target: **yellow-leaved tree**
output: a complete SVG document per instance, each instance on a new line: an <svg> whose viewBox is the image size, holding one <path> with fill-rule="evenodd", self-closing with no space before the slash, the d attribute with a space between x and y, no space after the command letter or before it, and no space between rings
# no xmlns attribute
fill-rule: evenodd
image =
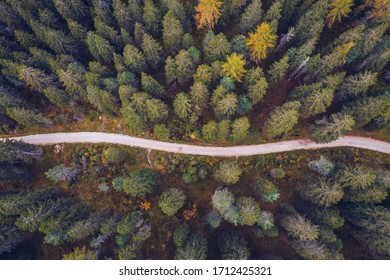
<svg viewBox="0 0 390 280"><path fill-rule="evenodd" d="M353 4L353 0L332 0L330 6L330 10L326 18L329 28L333 25L335 21L341 22L341 18L347 16L351 11L351 7Z"/></svg>
<svg viewBox="0 0 390 280"><path fill-rule="evenodd" d="M241 82L242 77L243 77L246 72L244 68L245 64L245 59L244 61L243 55L239 55L236 53L234 53L227 57L227 61L222 65L222 71L221 69L222 74L231 78L235 80L236 81Z"/></svg>
<svg viewBox="0 0 390 280"><path fill-rule="evenodd" d="M255 32L249 34L249 37L246 42L247 46L251 53L251 59L257 62L266 57L267 53L267 49L275 46L277 36L273 32L268 22L263 22L257 27Z"/></svg>
<svg viewBox="0 0 390 280"><path fill-rule="evenodd" d="M201 29L205 27L212 29L216 23L217 23L219 18L221 17L221 13L222 1L216 0L200 0L198 5L195 8L196 13L194 17L197 22L197 29Z"/></svg>

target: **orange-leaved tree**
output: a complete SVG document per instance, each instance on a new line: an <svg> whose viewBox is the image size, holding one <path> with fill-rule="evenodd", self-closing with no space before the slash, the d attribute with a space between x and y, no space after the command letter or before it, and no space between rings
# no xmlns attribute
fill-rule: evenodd
<svg viewBox="0 0 390 280"><path fill-rule="evenodd" d="M330 6L330 10L328 14L326 19L329 27L333 25L335 21L341 22L341 18L347 16L351 11L351 7L353 4L353 0L332 0Z"/></svg>
<svg viewBox="0 0 390 280"><path fill-rule="evenodd" d="M268 22L263 22L257 27L255 32L249 34L249 37L246 42L248 48L251 52L251 59L257 62L266 57L267 53L267 49L275 46L277 36L273 32Z"/></svg>
<svg viewBox="0 0 390 280"><path fill-rule="evenodd" d="M241 82L242 77L243 77L246 72L244 68L245 64L245 59L244 61L243 55L237 55L237 53L234 53L227 57L227 61L222 65L222 71L221 69L222 74L223 74L239 82Z"/></svg>
<svg viewBox="0 0 390 280"><path fill-rule="evenodd" d="M197 29L201 29L205 27L212 29L217 22L220 17L221 17L221 13L222 1L216 0L200 0L198 5L194 8L196 12L195 19L197 22Z"/></svg>

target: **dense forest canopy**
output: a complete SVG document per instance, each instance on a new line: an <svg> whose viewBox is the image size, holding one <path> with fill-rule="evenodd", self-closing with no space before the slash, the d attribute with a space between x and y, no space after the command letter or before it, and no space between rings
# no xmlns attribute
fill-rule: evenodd
<svg viewBox="0 0 390 280"><path fill-rule="evenodd" d="M386 0L21 0L0 0L0 134L8 134L88 129L113 131L157 139L219 144L254 143L309 136L315 142L325 143L333 141L346 134L369 135L388 140L390 112L390 1ZM0 142L0 257L85 259L108 258L133 259L154 258L201 259L296 258L317 259L364 258L390 258L389 202L387 198L390 185L388 158L349 149L313 155L308 154L274 155L238 160L224 160L161 154L146 155L138 150L106 145L38 147L17 141ZM44 251L43 257L25 253L29 245ZM362 247L360 251L349 250L355 246Z"/></svg>

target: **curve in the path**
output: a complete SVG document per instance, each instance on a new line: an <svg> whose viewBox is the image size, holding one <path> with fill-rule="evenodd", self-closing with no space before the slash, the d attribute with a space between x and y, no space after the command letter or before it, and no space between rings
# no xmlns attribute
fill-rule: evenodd
<svg viewBox="0 0 390 280"><path fill-rule="evenodd" d="M9 139L23 140L24 142L39 145L46 145L64 143L109 143L162 151L176 153L198 155L217 156L228 157L257 155L307 149L315 149L341 147L353 147L371 150L388 154L390 154L390 143L384 142L369 138L350 136L346 136L327 144L318 144L306 139L278 142L265 144L242 146L221 147L203 146L189 145L185 144L164 142L134 137L119 134L115 134L96 132L72 132L70 133L59 133L41 134L17 137L13 137Z"/></svg>

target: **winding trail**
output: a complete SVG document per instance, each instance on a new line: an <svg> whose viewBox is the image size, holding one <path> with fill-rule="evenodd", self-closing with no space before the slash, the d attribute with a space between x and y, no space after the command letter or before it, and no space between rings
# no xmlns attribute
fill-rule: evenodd
<svg viewBox="0 0 390 280"><path fill-rule="evenodd" d="M10 138L8 139L22 140L27 143L39 145L45 145L65 143L104 143L119 144L129 146L175 153L196 155L217 156L227 157L244 156L266 154L298 150L315 149L341 147L352 147L366 149L384 153L390 154L390 143L384 142L369 138L350 136L343 137L333 142L325 144L318 144L306 139L278 142L265 144L242 146L219 147L190 145L186 144L164 142L128 136L119 134L115 134L96 132L72 132L68 133L60 133L40 134Z"/></svg>

